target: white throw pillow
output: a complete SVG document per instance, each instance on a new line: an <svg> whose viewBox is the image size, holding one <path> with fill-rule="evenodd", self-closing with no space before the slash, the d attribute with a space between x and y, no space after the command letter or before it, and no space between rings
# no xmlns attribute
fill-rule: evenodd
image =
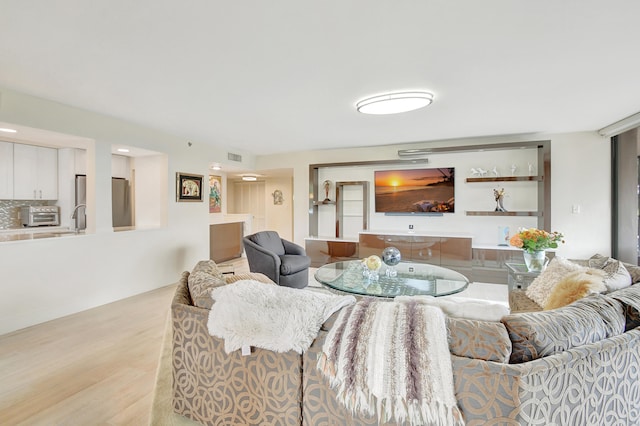
<svg viewBox="0 0 640 426"><path fill-rule="evenodd" d="M630 274L623 264L619 261L611 258L601 268L605 273L604 284L609 292L628 287L631 285L632 281Z"/></svg>
<svg viewBox="0 0 640 426"><path fill-rule="evenodd" d="M577 271L585 271L589 268L577 264L563 258L558 257L554 257L544 271L537 277L533 281L528 287L525 295L542 307L547 306L547 301L555 286L569 273Z"/></svg>
<svg viewBox="0 0 640 426"><path fill-rule="evenodd" d="M395 299L399 301L416 301L420 303L439 307L447 316L451 317L483 321L499 321L504 316L510 314L510 310L508 306L499 302L480 299L452 296L439 297L427 296L400 296Z"/></svg>

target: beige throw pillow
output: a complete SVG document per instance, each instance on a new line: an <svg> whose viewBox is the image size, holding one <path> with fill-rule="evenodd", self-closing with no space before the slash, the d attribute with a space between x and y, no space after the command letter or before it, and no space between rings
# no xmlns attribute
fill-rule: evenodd
<svg viewBox="0 0 640 426"><path fill-rule="evenodd" d="M585 271L577 271L568 274L555 285L544 307L546 311L568 305L590 294L603 292L607 289L604 283L605 272L599 269L590 268Z"/></svg>
<svg viewBox="0 0 640 426"><path fill-rule="evenodd" d="M567 275L572 272L588 270L587 268L576 264L566 259L558 257L554 257L546 268L529 286L526 291L526 295L532 300L542 307L547 306L547 301L555 285Z"/></svg>
<svg viewBox="0 0 640 426"><path fill-rule="evenodd" d="M210 260L204 260L198 262L192 271L188 278L188 286L194 305L203 308L210 309L213 303L211 296L211 289L227 284L223 275L218 269L214 261Z"/></svg>

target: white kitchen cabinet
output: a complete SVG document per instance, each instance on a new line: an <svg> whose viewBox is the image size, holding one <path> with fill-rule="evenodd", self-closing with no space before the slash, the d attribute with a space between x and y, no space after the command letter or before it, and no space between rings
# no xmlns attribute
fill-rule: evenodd
<svg viewBox="0 0 640 426"><path fill-rule="evenodd" d="M119 178L130 179L130 162L129 157L122 156L118 155L112 155L111 173L112 177Z"/></svg>
<svg viewBox="0 0 640 426"><path fill-rule="evenodd" d="M27 200L41 199L46 200L53 200L57 199L58 178L57 153L57 149L28 145L18 144L14 144L14 199Z"/></svg>
<svg viewBox="0 0 640 426"><path fill-rule="evenodd" d="M0 142L0 199L8 200L13 199L14 192L13 183L13 143L7 142Z"/></svg>

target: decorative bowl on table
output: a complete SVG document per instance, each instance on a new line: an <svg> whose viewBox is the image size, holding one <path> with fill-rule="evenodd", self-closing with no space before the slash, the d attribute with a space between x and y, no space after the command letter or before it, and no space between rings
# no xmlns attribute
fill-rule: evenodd
<svg viewBox="0 0 640 426"><path fill-rule="evenodd" d="M386 247L382 253L382 260L387 266L385 273L388 277L393 277L397 276L397 271L394 267L399 264L401 260L401 254L400 250L395 247Z"/></svg>

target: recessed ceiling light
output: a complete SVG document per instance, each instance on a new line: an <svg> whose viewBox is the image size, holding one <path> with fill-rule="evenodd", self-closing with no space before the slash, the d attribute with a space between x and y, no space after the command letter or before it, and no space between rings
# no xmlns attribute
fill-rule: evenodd
<svg viewBox="0 0 640 426"><path fill-rule="evenodd" d="M117 151L119 152L126 153L130 152L130 150L125 148L118 148Z"/></svg>
<svg viewBox="0 0 640 426"><path fill-rule="evenodd" d="M2 132L11 133L17 133L17 130L8 128L0 128L1 133Z"/></svg>
<svg viewBox="0 0 640 426"><path fill-rule="evenodd" d="M401 92L385 94L372 97L361 100L356 105L357 110L362 113L380 115L402 113L422 108L431 104L433 100L433 94L428 92L416 91L411 92Z"/></svg>
<svg viewBox="0 0 640 426"><path fill-rule="evenodd" d="M213 170L221 170L222 167L220 165L216 164L215 164L210 168Z"/></svg>

